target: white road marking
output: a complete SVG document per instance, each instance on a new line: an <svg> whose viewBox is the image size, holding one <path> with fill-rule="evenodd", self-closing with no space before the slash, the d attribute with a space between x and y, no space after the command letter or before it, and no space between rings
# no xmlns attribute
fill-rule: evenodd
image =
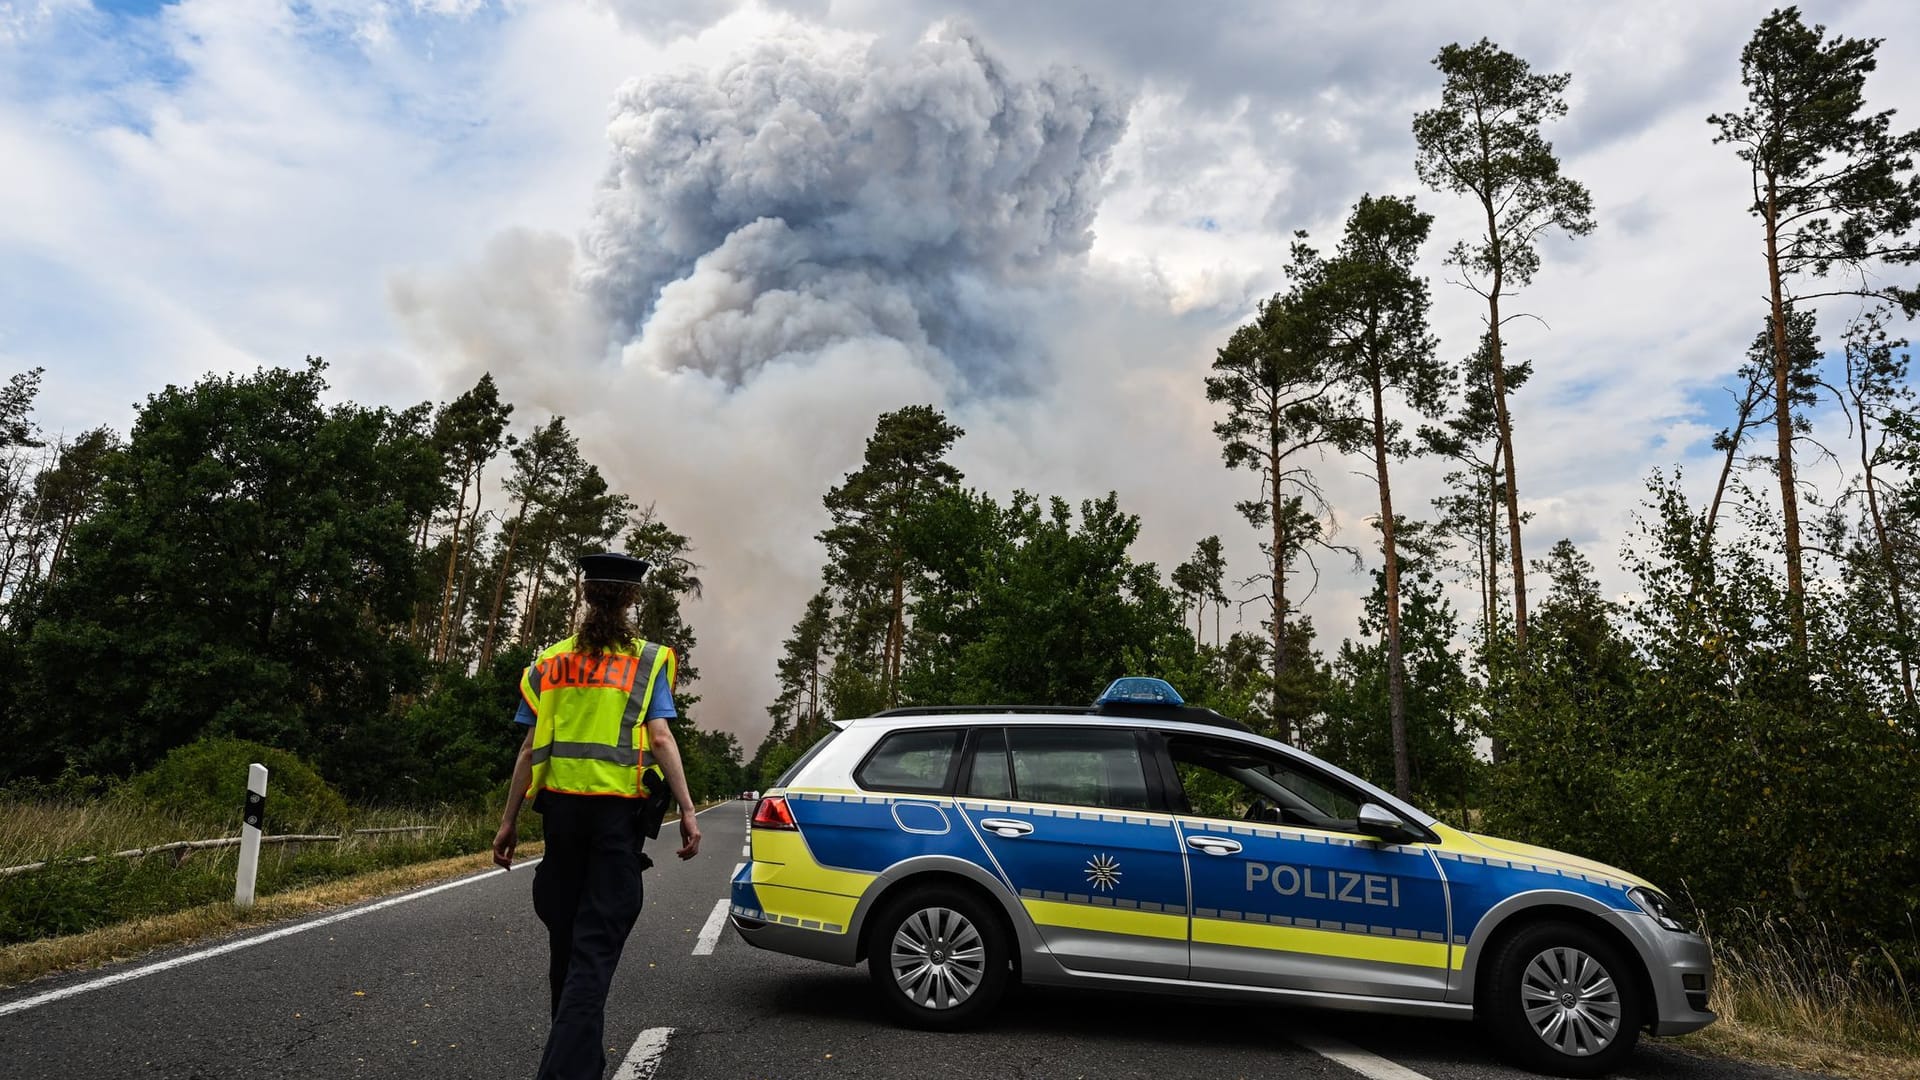
<svg viewBox="0 0 1920 1080"><path fill-rule="evenodd" d="M1341 1041L1320 1035L1292 1034L1292 1040L1309 1049L1372 1080L1430 1080L1422 1074L1390 1060Z"/></svg>
<svg viewBox="0 0 1920 1080"><path fill-rule="evenodd" d="M723 897L717 900L693 947L692 955L699 956L712 954L724 926L729 906L729 898Z"/></svg>
<svg viewBox="0 0 1920 1080"><path fill-rule="evenodd" d="M0 1005L0 1016L6 1016L87 992L105 988L168 970L333 924L497 876L494 872L488 871L377 902L372 904L174 957L143 966L125 970ZM540 863L539 857L518 864L524 868Z"/></svg>
<svg viewBox="0 0 1920 1080"><path fill-rule="evenodd" d="M721 802L702 810L696 812L696 816L700 815L730 804L730 802ZM669 1031L672 1029L649 1029L652 1030L665 1030Z"/></svg>
<svg viewBox="0 0 1920 1080"><path fill-rule="evenodd" d="M745 857L751 857L751 844L749 840L749 843L743 845L742 854Z"/></svg>
<svg viewBox="0 0 1920 1080"><path fill-rule="evenodd" d="M669 1038L675 1029L671 1027L656 1027L642 1031L627 1055L613 1075L612 1080L651 1080L666 1050Z"/></svg>

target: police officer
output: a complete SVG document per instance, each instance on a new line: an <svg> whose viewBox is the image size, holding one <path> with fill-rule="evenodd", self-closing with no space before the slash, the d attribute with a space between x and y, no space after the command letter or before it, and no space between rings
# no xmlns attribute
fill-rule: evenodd
<svg viewBox="0 0 1920 1080"><path fill-rule="evenodd" d="M628 618L648 563L610 552L580 558L586 612L578 633L544 649L524 673L518 722L528 727L493 850L496 864L510 869L517 840L517 817L526 798L543 817L546 848L532 884L535 910L549 932L552 1024L538 1074L539 1078L599 1078L604 1072L604 1005L621 951L642 906L641 872L652 863L641 851L641 841L658 823L669 790L680 808L681 860L696 856L701 839L680 756L667 722L676 715L672 695L676 659L670 647L638 640Z"/></svg>

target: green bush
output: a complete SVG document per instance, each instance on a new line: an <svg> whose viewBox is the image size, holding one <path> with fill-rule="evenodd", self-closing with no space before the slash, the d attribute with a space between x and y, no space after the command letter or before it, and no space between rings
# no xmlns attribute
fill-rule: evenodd
<svg viewBox="0 0 1920 1080"><path fill-rule="evenodd" d="M304 831L345 822L350 815L345 801L314 769L290 753L240 739L218 738L191 743L171 751L155 768L132 779L122 795L151 810L206 822L209 826L237 828L245 802L246 782L250 763L262 763L269 771L266 832L279 833Z"/></svg>

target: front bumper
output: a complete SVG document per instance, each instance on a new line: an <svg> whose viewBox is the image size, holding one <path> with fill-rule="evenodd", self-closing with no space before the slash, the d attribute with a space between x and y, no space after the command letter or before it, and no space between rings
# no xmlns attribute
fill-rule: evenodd
<svg viewBox="0 0 1920 1080"><path fill-rule="evenodd" d="M1718 1018L1707 1006L1713 984L1713 966L1707 942L1697 934L1674 932L1661 927L1650 918L1636 913L1624 919L1646 964L1654 999L1648 1020L1651 1032L1657 1036L1677 1035L1703 1028Z"/></svg>

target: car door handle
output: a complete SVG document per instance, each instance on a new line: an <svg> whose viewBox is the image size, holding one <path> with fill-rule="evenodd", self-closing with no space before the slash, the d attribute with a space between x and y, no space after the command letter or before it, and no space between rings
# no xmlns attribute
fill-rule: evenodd
<svg viewBox="0 0 1920 1080"><path fill-rule="evenodd" d="M1188 846L1216 856L1238 853L1243 849L1239 842L1223 837L1201 835L1188 837L1186 841Z"/></svg>
<svg viewBox="0 0 1920 1080"><path fill-rule="evenodd" d="M1024 821L1000 818L981 819L980 826L1004 838L1013 838L1028 835L1034 831L1032 825Z"/></svg>

